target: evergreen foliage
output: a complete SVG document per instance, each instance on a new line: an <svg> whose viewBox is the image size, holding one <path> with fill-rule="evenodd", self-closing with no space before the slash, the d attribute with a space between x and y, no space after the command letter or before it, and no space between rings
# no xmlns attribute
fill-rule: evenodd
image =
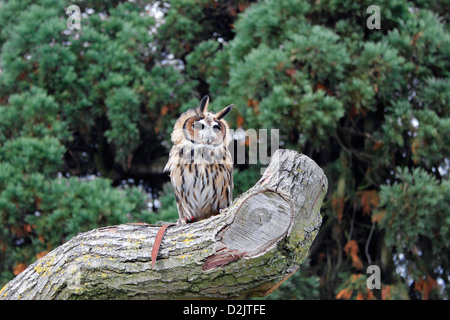
<svg viewBox="0 0 450 320"><path fill-rule="evenodd" d="M201 96L209 93L213 110L231 103L236 105L228 117L231 128L280 129L280 146L297 150L313 158L327 173L330 188L322 208L324 221L307 264L268 298L299 299L436 299L449 298L450 267L448 257L450 246L449 172L450 38L448 4L443 1L380 0L381 29L367 29L369 0L359 1L265 0L189 1L185 0L138 2L77 1L82 11L81 30L67 30L66 1L15 1L0 2L0 286L38 257L79 232L99 226L136 221L174 221L177 215L172 190L165 184L160 197L163 206L157 215L146 209L146 194L134 187L114 188L125 174L155 164L167 157L171 130L177 115L196 104ZM234 175L236 196L259 180L262 165L237 165ZM374 264L381 268L382 290L369 291L366 286L366 268ZM162 16L151 14L155 8Z"/></svg>

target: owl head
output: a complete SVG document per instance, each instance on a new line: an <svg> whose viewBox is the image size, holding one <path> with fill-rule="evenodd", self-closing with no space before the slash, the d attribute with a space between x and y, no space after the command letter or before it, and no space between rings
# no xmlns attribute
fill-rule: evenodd
<svg viewBox="0 0 450 320"><path fill-rule="evenodd" d="M184 142L201 145L205 145L213 147L223 145L228 146L231 140L228 123L223 119L231 110L234 105L229 105L217 113L215 113L208 111L209 97L205 96L201 101L198 107L190 109L181 115L175 123L174 130L171 136L171 140L175 145Z"/></svg>

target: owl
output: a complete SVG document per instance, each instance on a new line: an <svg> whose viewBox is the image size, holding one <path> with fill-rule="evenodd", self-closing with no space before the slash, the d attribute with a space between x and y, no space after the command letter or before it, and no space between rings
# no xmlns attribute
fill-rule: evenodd
<svg viewBox="0 0 450 320"><path fill-rule="evenodd" d="M212 215L219 214L221 210L229 206L232 201L233 177L232 173L233 163L228 147L231 140L229 127L224 118L232 109L232 105L226 107L217 113L208 111L209 97L205 95L197 108L193 108L185 112L177 119L171 137L173 143L164 172L169 172L174 191L181 223L188 223L208 218Z"/></svg>

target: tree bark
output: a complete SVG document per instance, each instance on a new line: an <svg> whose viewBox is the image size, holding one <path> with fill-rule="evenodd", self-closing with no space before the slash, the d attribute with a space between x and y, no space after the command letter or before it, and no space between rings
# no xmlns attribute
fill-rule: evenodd
<svg viewBox="0 0 450 320"><path fill-rule="evenodd" d="M39 259L0 290L0 299L180 299L205 298L226 299L265 295L273 291L285 280L298 270L318 232L322 219L319 211L328 186L327 178L322 170L313 160L292 150L278 150L274 154L269 165L261 179L249 190L237 198L230 207L218 215L192 224L178 225L168 228L162 241L155 267L151 267L151 253L158 227L144 224L128 224L101 228L80 234Z"/></svg>

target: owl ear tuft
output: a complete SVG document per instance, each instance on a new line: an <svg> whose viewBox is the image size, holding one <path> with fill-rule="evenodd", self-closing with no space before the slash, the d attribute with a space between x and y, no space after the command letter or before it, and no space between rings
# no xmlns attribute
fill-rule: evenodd
<svg viewBox="0 0 450 320"><path fill-rule="evenodd" d="M205 95L202 99L199 106L199 113L202 114L206 113L208 108L209 102L209 96L207 95Z"/></svg>
<svg viewBox="0 0 450 320"><path fill-rule="evenodd" d="M231 110L233 106L233 105L233 104L226 107L216 114L216 119L220 120L221 119L225 117Z"/></svg>

